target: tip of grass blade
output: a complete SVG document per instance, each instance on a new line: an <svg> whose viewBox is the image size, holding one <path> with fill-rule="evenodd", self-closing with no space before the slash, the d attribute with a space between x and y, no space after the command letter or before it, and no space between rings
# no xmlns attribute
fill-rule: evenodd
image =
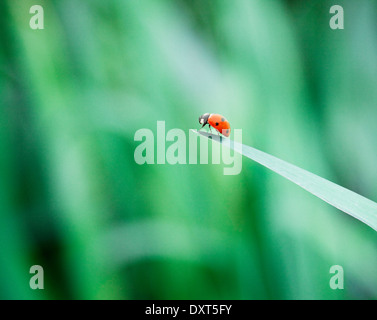
<svg viewBox="0 0 377 320"><path fill-rule="evenodd" d="M206 132L192 130L195 132L219 143L224 144L235 151L240 153L244 156L266 167L298 185L309 192L331 205L361 221L377 231L377 203L358 194L312 173L287 162L262 151L221 136Z"/></svg>

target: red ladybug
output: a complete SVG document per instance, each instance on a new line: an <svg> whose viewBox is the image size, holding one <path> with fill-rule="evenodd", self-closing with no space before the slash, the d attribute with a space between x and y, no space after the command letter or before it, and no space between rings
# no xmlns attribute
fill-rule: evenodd
<svg viewBox="0 0 377 320"><path fill-rule="evenodd" d="M202 115L199 118L199 123L202 124L202 129L208 123L209 127L211 131L211 127L215 128L217 131L227 137L230 135L231 128L229 122L222 116L218 114L211 114L207 113Z"/></svg>

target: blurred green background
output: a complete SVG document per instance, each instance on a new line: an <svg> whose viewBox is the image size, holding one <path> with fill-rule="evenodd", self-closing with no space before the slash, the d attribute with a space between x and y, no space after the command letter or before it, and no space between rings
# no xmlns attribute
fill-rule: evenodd
<svg viewBox="0 0 377 320"><path fill-rule="evenodd" d="M52 1L6 0L0 2L0 30L1 36L0 65L1 115L0 122L0 299L377 299L377 234L369 227L330 206L295 185L244 157L241 175L223 176L223 165L136 165L134 133L141 128L149 128L155 133L157 120L166 120L166 130L199 128L198 116L206 112L220 113L227 117L233 128L243 129L243 142L297 165L377 201L377 4L370 0L351 1L163 0ZM330 7L335 4L342 5L345 13L345 30L333 30L329 28ZM44 30L31 30L29 8L36 3L44 7ZM341 265L344 270L344 290L332 290L329 286L331 265ZM44 290L30 290L31 265L41 265L44 269Z"/></svg>

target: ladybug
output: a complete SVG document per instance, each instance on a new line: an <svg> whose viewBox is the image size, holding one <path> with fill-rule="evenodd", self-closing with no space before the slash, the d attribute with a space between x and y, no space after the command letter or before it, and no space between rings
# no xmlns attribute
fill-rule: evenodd
<svg viewBox="0 0 377 320"><path fill-rule="evenodd" d="M211 131L211 127L215 128L217 131L227 137L229 137L231 129L230 126L229 122L222 116L218 114L214 114L206 113L199 117L199 123L202 124L202 128L207 124L208 124Z"/></svg>

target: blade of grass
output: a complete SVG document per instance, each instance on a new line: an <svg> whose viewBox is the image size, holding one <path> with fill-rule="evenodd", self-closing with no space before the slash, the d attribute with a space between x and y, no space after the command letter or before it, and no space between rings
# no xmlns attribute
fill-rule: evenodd
<svg viewBox="0 0 377 320"><path fill-rule="evenodd" d="M200 131L192 130L195 132L224 145L268 168L305 189L316 196L340 210L363 222L372 228L377 231L377 203L374 202L356 193L325 179L305 170L280 159L257 149L251 147L218 135Z"/></svg>

